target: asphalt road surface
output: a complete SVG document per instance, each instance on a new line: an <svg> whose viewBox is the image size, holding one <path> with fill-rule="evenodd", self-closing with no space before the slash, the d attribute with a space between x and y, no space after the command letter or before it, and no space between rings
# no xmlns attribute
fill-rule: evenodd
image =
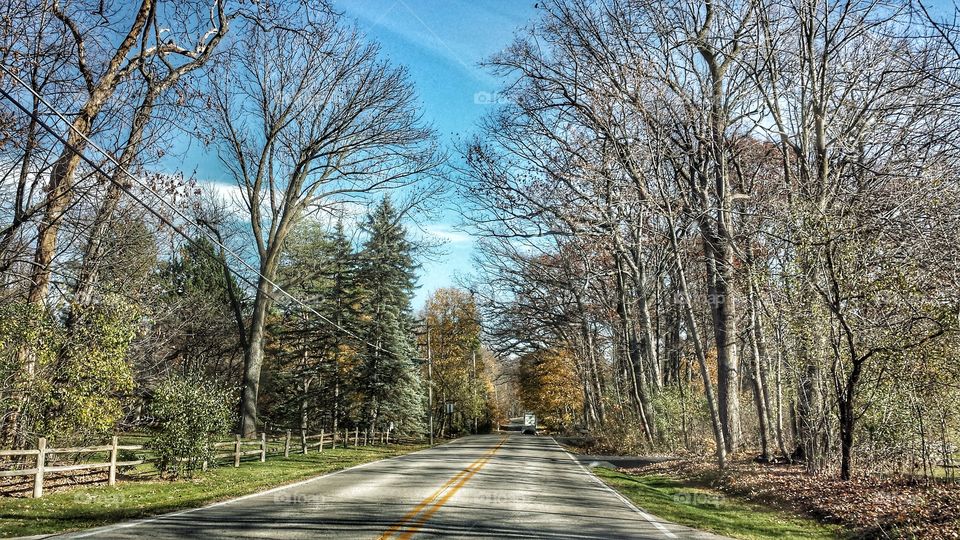
<svg viewBox="0 0 960 540"><path fill-rule="evenodd" d="M177 538L216 539L239 538L297 539L304 538L388 538L395 539L439 537L482 538L594 538L719 538L664 522L636 508L604 485L551 438L512 434L471 436L416 453L362 465L281 488L201 508L64 535L69 538L108 538L112 539Z"/></svg>

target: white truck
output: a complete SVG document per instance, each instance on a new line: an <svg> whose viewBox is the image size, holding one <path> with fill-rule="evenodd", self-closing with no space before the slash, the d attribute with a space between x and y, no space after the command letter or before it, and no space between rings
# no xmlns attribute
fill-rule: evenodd
<svg viewBox="0 0 960 540"><path fill-rule="evenodd" d="M531 412L526 412L523 417L523 424L521 430L521 434L527 434L536 435L537 431L537 420L535 414Z"/></svg>

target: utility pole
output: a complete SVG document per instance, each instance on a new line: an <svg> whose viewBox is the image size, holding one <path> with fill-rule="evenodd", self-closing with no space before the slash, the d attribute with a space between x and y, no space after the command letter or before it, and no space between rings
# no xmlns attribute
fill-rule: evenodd
<svg viewBox="0 0 960 540"><path fill-rule="evenodd" d="M434 440L433 404L433 392L432 369L432 360L431 337L429 325L427 322L427 349L428 371L428 412L429 442L432 447Z"/></svg>
<svg viewBox="0 0 960 540"><path fill-rule="evenodd" d="M476 359L476 347L474 347L472 354L473 383L473 403L474 421L473 432L475 435L478 431L478 421L477 382Z"/></svg>
<svg viewBox="0 0 960 540"><path fill-rule="evenodd" d="M476 354L477 350L480 346L480 321L476 299L476 291L471 288L469 291L470 293L474 316L477 324L477 329L478 333L476 342L472 348L472 360L473 382L472 386L474 422L473 431L474 434L478 433L478 410L477 381Z"/></svg>

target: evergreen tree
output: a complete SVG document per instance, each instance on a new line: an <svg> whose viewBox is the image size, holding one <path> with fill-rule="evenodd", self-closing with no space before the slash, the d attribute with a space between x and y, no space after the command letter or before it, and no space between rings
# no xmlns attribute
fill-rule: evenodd
<svg viewBox="0 0 960 540"><path fill-rule="evenodd" d="M271 326L270 361L273 365L266 384L274 396L271 403L264 403L266 416L309 429L320 427L338 429L348 411L344 404L344 389L350 385L345 379L344 368L354 364L357 353L357 340L349 335L358 333L358 313L359 301L356 282L356 257L341 221L331 234L317 223L304 224L294 234L284 255L279 272L285 288L319 312L323 318L295 303L289 303Z"/></svg>
<svg viewBox="0 0 960 540"><path fill-rule="evenodd" d="M359 321L360 294L357 279L357 256L340 220L337 225L330 242L330 264L328 273L331 283L327 313L336 326L331 329L333 333L334 353L329 369L332 424L332 429L336 432L345 413L344 400L345 376L345 363L355 363L355 358L360 344L346 332L356 335L360 332Z"/></svg>
<svg viewBox="0 0 960 540"><path fill-rule="evenodd" d="M360 254L359 280L363 291L362 308L364 320L365 356L358 379L364 400L363 423L368 430L385 429L392 422L397 429L406 432L420 431L421 426L422 405L420 377L414 361L415 346L412 337L411 301L415 285L415 271L417 267L413 258L413 247L401 222L401 217L389 199L385 198L368 217L364 226L368 238Z"/></svg>
<svg viewBox="0 0 960 540"><path fill-rule="evenodd" d="M208 375L221 379L233 379L232 369L225 369L224 363L230 365L242 348L245 334L243 312L244 292L226 268L225 262L215 246L203 237L184 245L170 260L160 265L160 281L164 290L162 309L154 310L155 333L169 337L163 344L149 342L143 346L153 346L161 350L161 355L167 368L178 368L184 373L202 369Z"/></svg>

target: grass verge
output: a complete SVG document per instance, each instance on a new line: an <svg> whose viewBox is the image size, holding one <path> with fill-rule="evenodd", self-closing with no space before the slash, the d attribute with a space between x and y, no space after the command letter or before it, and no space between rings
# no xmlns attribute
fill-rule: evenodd
<svg viewBox="0 0 960 540"><path fill-rule="evenodd" d="M270 458L265 462L245 462L238 469L231 466L214 468L190 478L177 481L154 480L148 481L121 481L114 487L104 486L86 487L51 493L39 499L11 498L0 499L0 537L8 537L63 532L83 529L200 506L260 491L368 462L412 452L426 446L390 446L328 449L323 452L292 456L288 458Z"/></svg>
<svg viewBox="0 0 960 540"><path fill-rule="evenodd" d="M750 540L787 538L794 539L835 539L844 537L843 529L839 526L825 525L809 518L792 515L785 512L742 500L687 482L661 475L649 475L639 476L604 468L594 468L593 472L606 483L643 509L667 521L730 537Z"/></svg>

